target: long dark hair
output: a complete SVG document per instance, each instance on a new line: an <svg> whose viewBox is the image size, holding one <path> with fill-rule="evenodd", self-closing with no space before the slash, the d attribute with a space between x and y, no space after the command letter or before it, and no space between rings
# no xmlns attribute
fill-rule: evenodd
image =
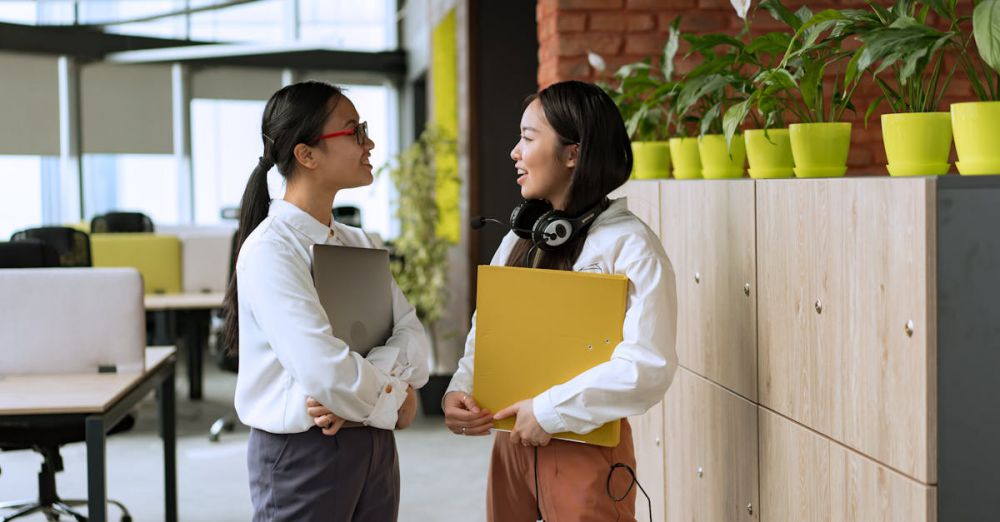
<svg viewBox="0 0 1000 522"><path fill-rule="evenodd" d="M630 140L618 108L607 94L595 85L578 81L566 81L551 85L526 100L525 107L538 98L548 122L557 134L561 147L579 143L579 153L572 175L569 199L565 211L571 217L579 216L592 207L601 203L608 194L626 182L630 175L633 161ZM556 250L542 253L537 267L570 271L582 249L586 236L584 232ZM519 238L507 260L507 266L532 266L528 257L533 242Z"/></svg>
<svg viewBox="0 0 1000 522"><path fill-rule="evenodd" d="M241 200L239 222L234 256L238 256L239 251L247 237L267 217L270 201L267 183L267 173L274 165L287 181L293 174L296 163L294 148L299 144L315 145L320 137L327 118L343 95L341 88L316 80L287 85L272 95L264 108L261 127L263 146L263 153L252 172ZM227 353L232 356L238 355L239 341L238 296L236 273L234 269L227 288L224 304L224 336Z"/></svg>

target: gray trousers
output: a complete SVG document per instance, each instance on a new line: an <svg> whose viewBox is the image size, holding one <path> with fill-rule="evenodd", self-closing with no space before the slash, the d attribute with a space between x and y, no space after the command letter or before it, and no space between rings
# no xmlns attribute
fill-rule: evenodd
<svg viewBox="0 0 1000 522"><path fill-rule="evenodd" d="M400 488L398 460L393 432L369 427L345 428L332 437L324 436L319 428L315 427L305 432L296 434L275 434L255 429L251 430L247 452L251 499L254 509L253 522L303 521L344 522L389 522L397 520Z"/></svg>

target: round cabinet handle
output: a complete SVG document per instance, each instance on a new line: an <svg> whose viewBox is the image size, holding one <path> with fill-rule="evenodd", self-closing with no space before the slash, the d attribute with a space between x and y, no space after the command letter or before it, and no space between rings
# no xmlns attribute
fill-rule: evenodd
<svg viewBox="0 0 1000 522"><path fill-rule="evenodd" d="M814 306L817 313L820 314L822 313L823 307L821 300L817 299Z"/></svg>
<svg viewBox="0 0 1000 522"><path fill-rule="evenodd" d="M695 272L694 275L694 281L698 284L700 283L701 277L699 272Z"/></svg>
<svg viewBox="0 0 1000 522"><path fill-rule="evenodd" d="M700 479L703 475L703 469L702 467L698 467L697 470L697 474Z"/></svg>
<svg viewBox="0 0 1000 522"><path fill-rule="evenodd" d="M658 437L656 437L655 440L655 444L658 448L661 444L661 439Z"/></svg>
<svg viewBox="0 0 1000 522"><path fill-rule="evenodd" d="M748 283L746 283L743 288L743 291L746 297L750 295L750 284Z"/></svg>
<svg viewBox="0 0 1000 522"><path fill-rule="evenodd" d="M915 327L914 321L912 320L908 320L904 328L905 332L908 337L912 337L914 333Z"/></svg>
<svg viewBox="0 0 1000 522"><path fill-rule="evenodd" d="M746 507L748 514L753 515L753 508L752 503L748 503L747 507Z"/></svg>

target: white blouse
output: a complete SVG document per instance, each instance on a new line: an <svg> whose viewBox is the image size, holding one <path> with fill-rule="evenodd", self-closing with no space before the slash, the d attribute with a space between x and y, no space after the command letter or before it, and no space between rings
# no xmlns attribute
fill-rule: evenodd
<svg viewBox="0 0 1000 522"><path fill-rule="evenodd" d="M306 398L311 396L344 419L383 429L393 429L397 420L397 411L405 400L407 384L417 388L427 383L429 342L415 311L396 284L392 283L394 322L393 334L383 346L373 348L366 357L350 350L346 343L333 335L329 320L319 300L311 274L311 245L319 243L372 248L372 242L361 230L336 223L328 227L294 205L283 200L275 200L270 204L269 214L244 242L236 264L239 318L239 370L234 404L241 421L252 427L274 433L302 433L314 425L306 410Z"/></svg>
<svg viewBox="0 0 1000 522"><path fill-rule="evenodd" d="M626 209L626 199L616 200L596 218L588 232L583 248L573 267L574 271L626 275L629 279L628 299L623 328L623 341L617 345L610 360L580 374L567 382L554 386L533 398L533 411L541 427L550 434L562 432L588 433L607 422L642 413L662 400L677 368L676 341L677 304L675 274L658 237L640 220ZM447 390L473 394L473 373L475 349L475 314L466 343L465 354ZM510 232L503 240L491 262L492 265L504 265L518 237Z"/></svg>

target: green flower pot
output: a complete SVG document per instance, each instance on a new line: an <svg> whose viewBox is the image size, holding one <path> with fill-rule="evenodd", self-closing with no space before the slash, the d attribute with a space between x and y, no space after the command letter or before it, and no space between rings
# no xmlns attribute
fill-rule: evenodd
<svg viewBox="0 0 1000 522"><path fill-rule="evenodd" d="M885 114L881 116L884 144L888 161L887 170L891 176L930 176L947 174L950 168L949 157L952 139L951 116L946 112L930 112L928 113L911 113Z"/></svg>
<svg viewBox="0 0 1000 522"><path fill-rule="evenodd" d="M727 146L724 135L705 135L699 137L698 142L702 166L702 174L705 179L727 179L740 178L744 176L744 167L746 159L746 152L745 143L742 135L733 136L731 146Z"/></svg>
<svg viewBox="0 0 1000 522"><path fill-rule="evenodd" d="M669 143L674 177L678 179L702 179L702 167L697 138L670 138Z"/></svg>
<svg viewBox="0 0 1000 522"><path fill-rule="evenodd" d="M956 166L961 175L993 175L1000 174L1000 100L991 102L978 102L956 103L951 105L952 128L954 132L955 143L958 159Z"/></svg>
<svg viewBox="0 0 1000 522"><path fill-rule="evenodd" d="M852 124L847 122L827 123L790 124L789 128L792 153L795 166L793 170L796 177L804 178L843 177L847 169L846 164L850 146Z"/></svg>
<svg viewBox="0 0 1000 522"><path fill-rule="evenodd" d="M636 179L657 179L668 178L670 174L670 147L668 141L636 141L631 143L633 154L633 165L632 176Z"/></svg>
<svg viewBox="0 0 1000 522"><path fill-rule="evenodd" d="M769 179L790 178L794 176L793 169L794 165L790 139L789 129L757 129L745 131L746 150L749 166L748 172L751 178L760 179Z"/></svg>

